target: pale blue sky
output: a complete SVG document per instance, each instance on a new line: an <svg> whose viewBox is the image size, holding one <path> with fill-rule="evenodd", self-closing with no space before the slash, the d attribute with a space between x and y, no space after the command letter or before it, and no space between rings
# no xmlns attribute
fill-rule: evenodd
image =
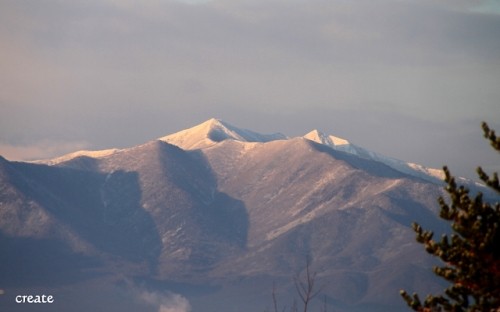
<svg viewBox="0 0 500 312"><path fill-rule="evenodd" d="M0 5L0 154L9 159L28 159L54 156L81 148L94 149L132 146L194 125L212 117L221 118L234 125L262 132L282 132L290 136L301 135L315 128L350 140L357 144L383 154L433 167L449 164L458 174L472 176L477 164L498 169L498 158L481 138L480 121L485 120L500 131L500 1L422 0L241 0L183 1L81 0L71 1L49 0L1 0Z"/></svg>

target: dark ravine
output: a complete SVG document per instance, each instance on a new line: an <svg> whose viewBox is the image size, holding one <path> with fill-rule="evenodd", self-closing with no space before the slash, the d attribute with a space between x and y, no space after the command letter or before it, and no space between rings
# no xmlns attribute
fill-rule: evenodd
<svg viewBox="0 0 500 312"><path fill-rule="evenodd" d="M0 288L6 292L0 299L0 310L19 311L159 311L164 301L143 300L145 294L180 294L189 301L193 311L263 311L272 307L271 294L273 282L278 285L277 293L283 305L290 305L294 294L292 278L303 271L308 258L329 305L335 311L405 311L405 306L398 293L401 288L426 293L442 288L429 269L433 262L415 241L410 225L414 220L439 233L446 230L435 214L438 208L436 198L442 194L441 185L398 171L383 163L351 154L302 138L289 139L282 135L265 136L237 128L216 120L211 120L194 128L138 146L98 156L66 157L57 161L29 163L0 160ZM20 306L15 304L12 296L23 291L55 294L55 306Z"/></svg>

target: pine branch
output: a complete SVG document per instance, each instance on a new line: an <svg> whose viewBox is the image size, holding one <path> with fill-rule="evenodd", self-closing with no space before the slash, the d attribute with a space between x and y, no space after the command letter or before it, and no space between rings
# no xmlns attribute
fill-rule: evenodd
<svg viewBox="0 0 500 312"><path fill-rule="evenodd" d="M418 242L424 245L426 251L444 261L446 265L442 267L434 267L434 273L450 282L450 286L445 290L445 294L436 296L429 295L423 303L417 294L410 295L402 290L401 295L411 309L418 311L451 311L455 312L500 311L500 203L491 204L483 201L483 196L480 192L474 197L469 194L469 190L462 185L458 185L447 167L443 167L446 185L445 189L449 196L448 201L441 197L437 200L441 208L440 217L445 220L450 222L453 233L450 237L444 234L439 242L433 241L433 231L424 230L417 222L412 225ZM477 168L479 176L493 191L500 192L498 174L494 173L490 178L481 168ZM487 124L483 123L484 136L489 140L493 148L500 152L500 140Z"/></svg>
<svg viewBox="0 0 500 312"><path fill-rule="evenodd" d="M482 128L484 132L484 137L488 139L489 140L492 147L496 150L500 152L500 137L497 137L494 130L491 130L486 122L483 122L482 124Z"/></svg>

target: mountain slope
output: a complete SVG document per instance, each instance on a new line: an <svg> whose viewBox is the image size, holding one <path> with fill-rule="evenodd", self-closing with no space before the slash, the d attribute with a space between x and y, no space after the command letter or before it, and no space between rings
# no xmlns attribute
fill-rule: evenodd
<svg viewBox="0 0 500 312"><path fill-rule="evenodd" d="M246 243L246 217L242 204L218 191L213 175L208 165L198 152L188 152L162 141L153 141L142 145L121 151L103 159L96 159L93 170L107 176L101 188L105 191L102 196L104 215L116 219L114 215L122 212L124 207L130 203L129 199L119 197L121 192L130 193L135 192L135 188L140 189L136 205L153 220L157 240L161 240L161 245L157 246L155 261L158 262L155 269L159 276L174 275L180 276L203 270L209 269L217 259L234 249L238 249ZM78 158L59 164L59 166L83 169L90 168L84 159ZM226 228L219 227L220 223L229 221L231 225ZM124 176L134 174L134 181L126 181ZM231 209L226 209L220 202L230 205ZM123 189L131 186L134 183L134 189ZM147 242L155 239L148 237ZM119 186L117 190L115 184Z"/></svg>
<svg viewBox="0 0 500 312"><path fill-rule="evenodd" d="M429 275L413 276L411 272L422 271L431 264L419 246L408 244L414 240L410 225L415 220L424 220L427 226L438 230L442 228L435 213L437 209L435 198L442 193L436 186L400 173L381 163L349 156L301 138L257 144L251 148L238 142L228 141L203 150L217 175L220 190L246 204L250 223L246 253L229 259L214 272L214 277L243 276L248 277L266 275L284 279L303 269L306 258L310 257L315 269L319 271L321 284L339 280L343 281L329 286L331 300L358 306L365 304L398 302L398 289L378 291L384 283L395 285L405 279L412 280L412 286L427 290L436 286L426 281ZM400 276L391 275L394 269L406 273ZM352 289L346 293L345 284L350 284ZM289 280L284 282L294 292Z"/></svg>

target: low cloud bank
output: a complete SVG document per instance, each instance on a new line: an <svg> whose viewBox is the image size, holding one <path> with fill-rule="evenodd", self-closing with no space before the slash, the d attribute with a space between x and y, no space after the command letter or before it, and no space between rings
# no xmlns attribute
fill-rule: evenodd
<svg viewBox="0 0 500 312"><path fill-rule="evenodd" d="M169 292L149 291L142 290L139 294L139 299L147 304L158 308L158 312L191 312L191 307L188 300L184 297L178 294L173 293Z"/></svg>

